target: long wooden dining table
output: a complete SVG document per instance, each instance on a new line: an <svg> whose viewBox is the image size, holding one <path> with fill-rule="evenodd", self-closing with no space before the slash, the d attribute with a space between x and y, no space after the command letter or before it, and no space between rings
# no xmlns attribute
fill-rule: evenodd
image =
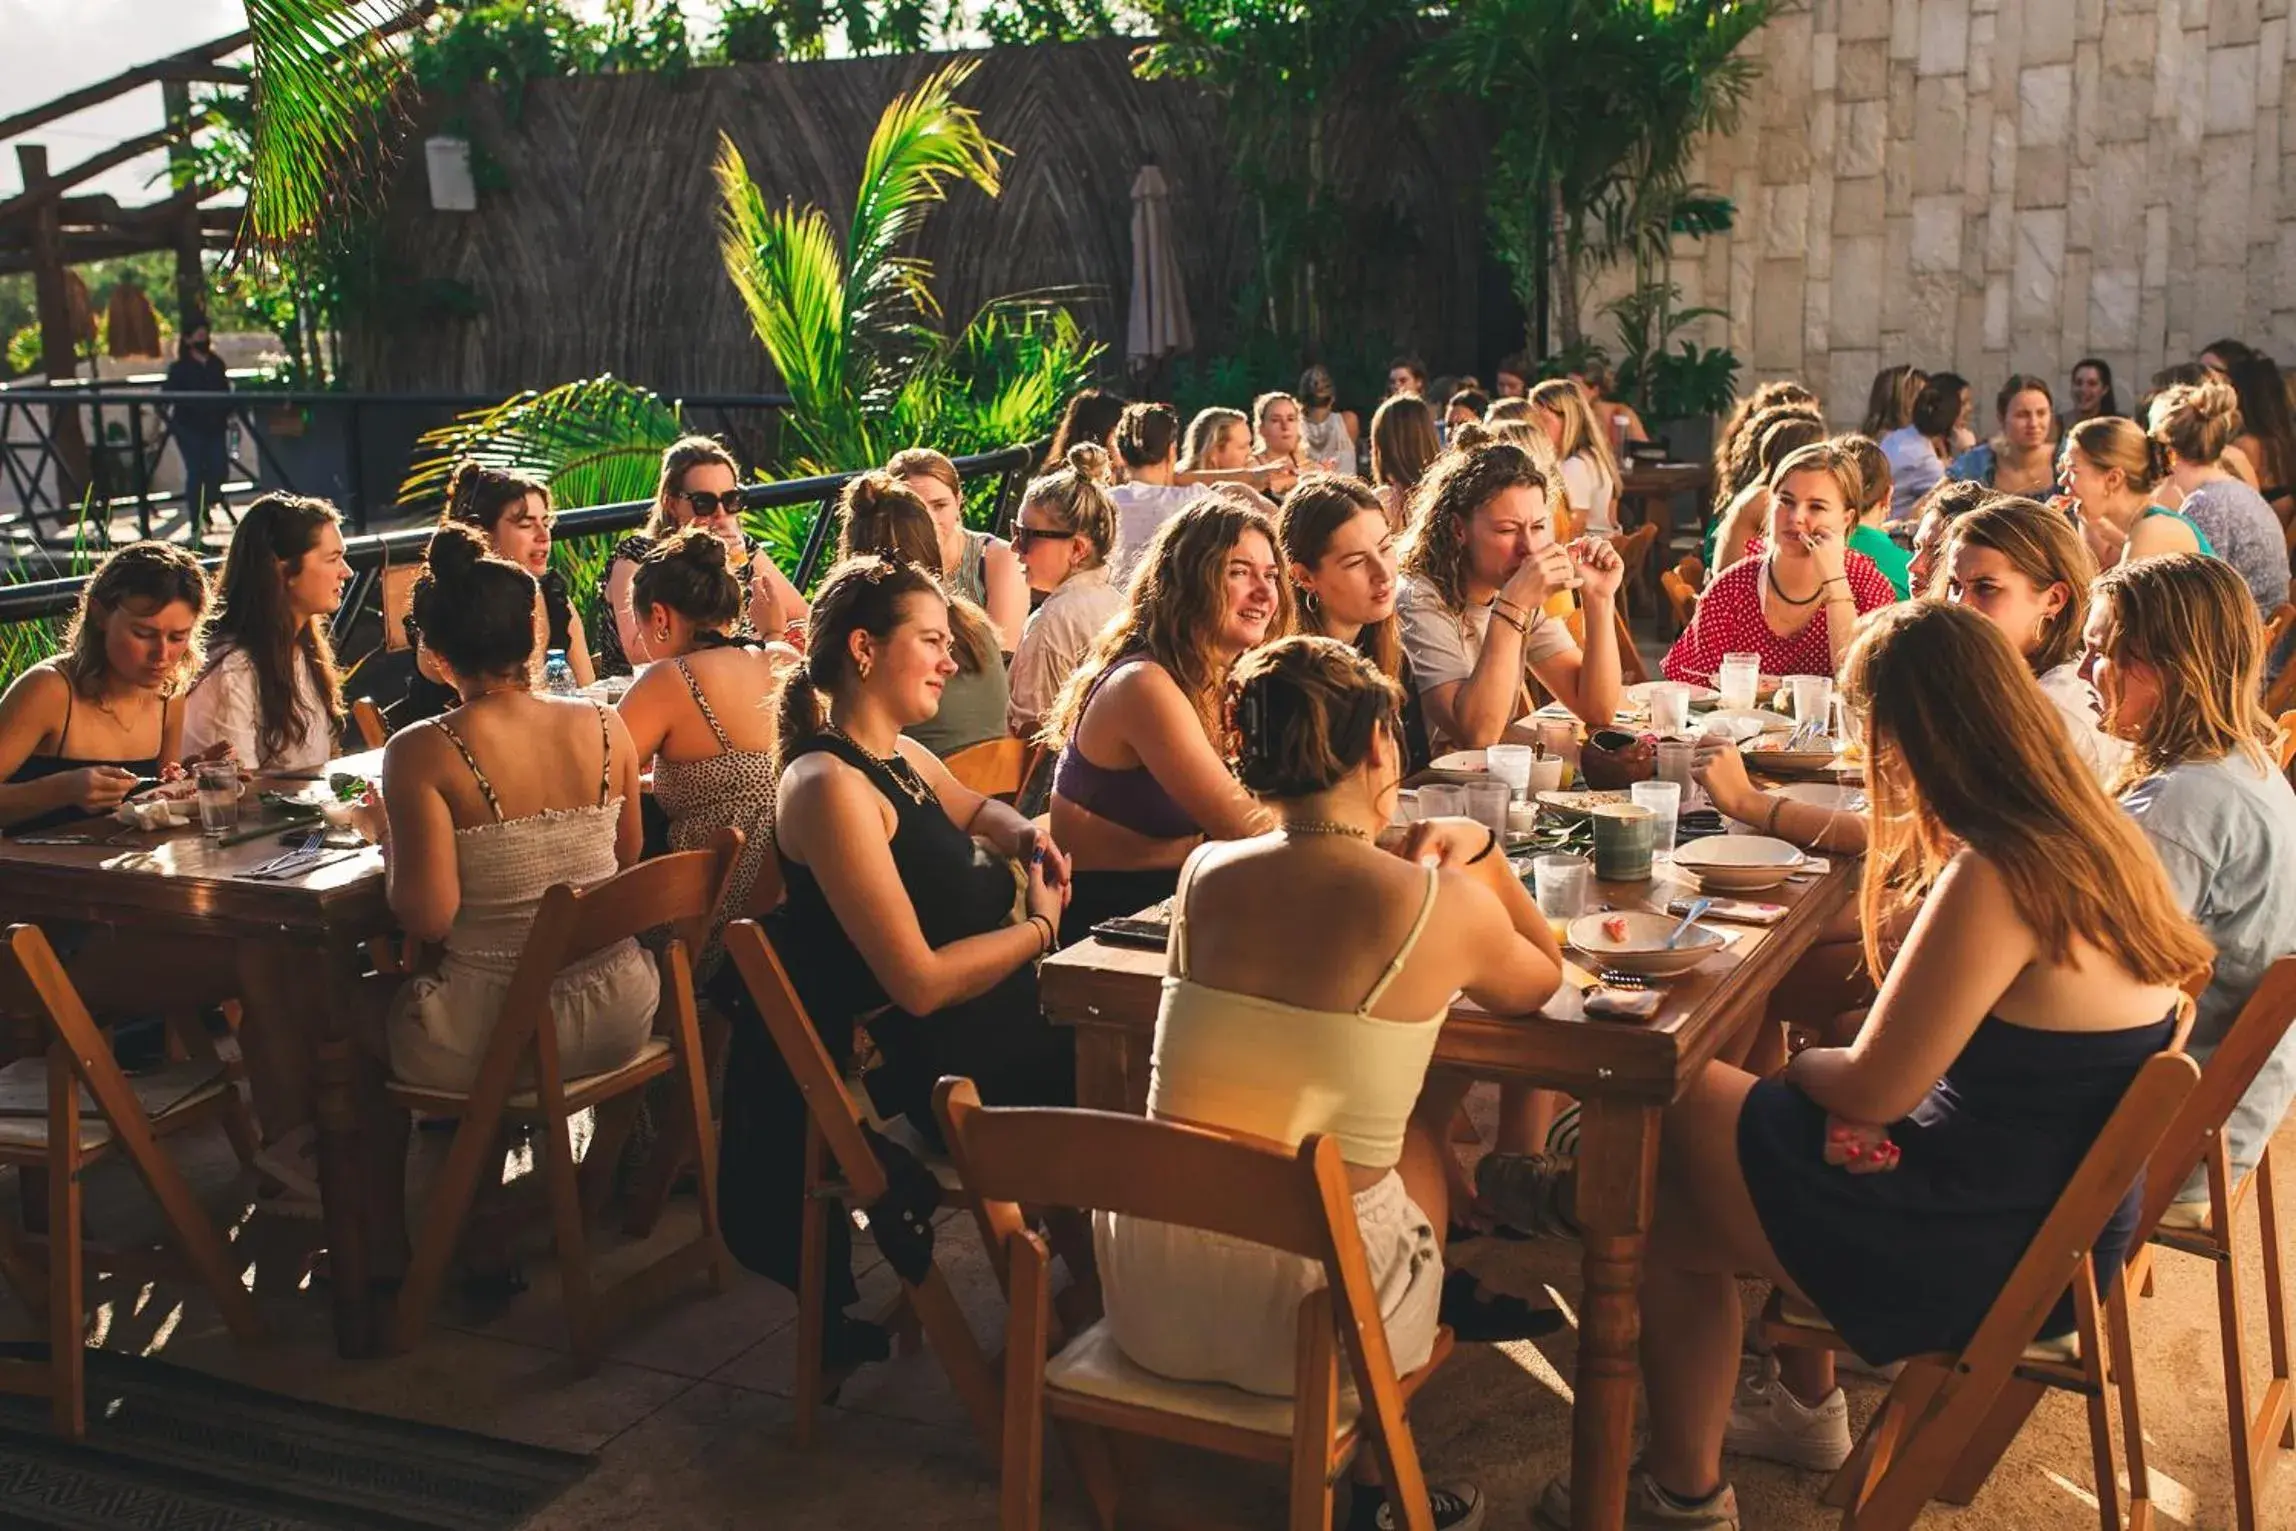
<svg viewBox="0 0 2296 1531"><path fill-rule="evenodd" d="M1498 1017L1462 1002L1452 1009L1436 1046L1433 1065L1489 1079L1552 1087L1581 1101L1576 1211L1583 1230L1583 1276L1573 1415L1572 1506L1577 1531L1615 1531L1623 1521L1634 1426L1641 1265L1652 1212L1661 1116L1700 1068L1763 1007L1770 990L1809 949L1852 896L1858 862L1837 856L1823 872L1752 897L1788 906L1775 926L1723 926L1741 932L1731 945L1683 978L1665 982L1660 1012L1646 1024L1577 1019L1576 995L1540 1014ZM1112 946L1093 939L1056 953L1040 969L1040 999L1048 1017L1076 1031L1077 1096L1081 1106L1138 1113L1146 1111L1151 1046L1165 965L1162 951ZM1595 899L1618 910L1659 909L1689 889L1664 875L1648 883L1597 882Z"/></svg>
<svg viewBox="0 0 2296 1531"><path fill-rule="evenodd" d="M84 921L116 926L129 953L137 934L149 932L233 943L241 982L243 1028L301 1028L309 1058L337 1348L347 1358L378 1353L377 1295L370 1281L357 1086L359 1069L380 1066L364 1058L353 1030L358 1009L352 992L367 966L366 942L391 930L380 850L369 846L324 859L302 874L271 880L247 875L282 851L278 835L267 834L235 844L210 845L196 825L151 833L124 829L107 817L62 827L32 840L0 836L0 922ZM380 779L380 750L332 761L327 768Z"/></svg>

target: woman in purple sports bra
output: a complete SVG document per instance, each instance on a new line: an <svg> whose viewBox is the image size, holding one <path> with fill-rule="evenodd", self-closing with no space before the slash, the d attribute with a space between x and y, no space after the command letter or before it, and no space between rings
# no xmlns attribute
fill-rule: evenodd
<svg viewBox="0 0 2296 1531"><path fill-rule="evenodd" d="M1054 703L1042 740L1059 751L1051 803L1052 832L1074 862L1073 894L1061 928L1063 943L1081 939L1100 921L1136 913L1173 894L1184 857L1200 840L1241 838L1265 829L1264 815L1232 775L1217 744L1219 698L1231 665L1247 650L1292 630L1292 610L1273 526L1264 514L1208 494L1164 523L1146 550L1125 601Z"/></svg>

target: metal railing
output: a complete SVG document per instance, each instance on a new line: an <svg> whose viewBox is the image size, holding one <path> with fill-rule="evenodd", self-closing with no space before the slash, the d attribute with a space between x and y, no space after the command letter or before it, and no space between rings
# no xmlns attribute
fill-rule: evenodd
<svg viewBox="0 0 2296 1531"><path fill-rule="evenodd" d="M859 470L746 486L741 493L745 511L810 506L815 509L793 581L802 589L810 585L830 544L838 497ZM349 631L379 589L381 572L392 565L419 562L436 525L427 523L382 533L355 535L345 540L345 557L357 574L334 621L339 630ZM1044 443L1014 445L954 460L962 480L995 479L990 525L1001 531L1009 525L1017 490L1036 467ZM77 604L85 575L0 586L0 625L69 613ZM554 538L568 540L614 535L640 527L654 510L650 499L565 510L556 516ZM220 566L219 558L208 558L210 569Z"/></svg>
<svg viewBox="0 0 2296 1531"><path fill-rule="evenodd" d="M108 545L112 518L132 510L142 539L155 535L155 513L183 505L184 493L157 488L156 480L174 432L173 412L178 405L221 406L242 444L230 457L231 492L245 494L272 487L333 499L358 533L368 531L372 500L387 508L396 480L372 497L367 482L369 465L412 450L420 434L465 412L501 404L500 395L455 393L382 393L249 389L226 392L167 392L149 383L57 383L0 389L0 505L13 501L36 544L48 545L42 517L53 523L58 542L68 542L82 522L80 489L88 491L92 509L85 522ZM717 429L751 461L772 460L775 417L792 402L786 393L696 395L667 399L699 429ZM58 440L58 417L68 409L78 416L85 468L66 458L82 455Z"/></svg>

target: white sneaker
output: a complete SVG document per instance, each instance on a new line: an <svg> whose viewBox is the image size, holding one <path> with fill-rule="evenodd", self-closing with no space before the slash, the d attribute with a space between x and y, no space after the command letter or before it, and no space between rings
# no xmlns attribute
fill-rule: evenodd
<svg viewBox="0 0 2296 1531"><path fill-rule="evenodd" d="M1726 1482L1705 1500L1687 1507L1672 1500L1658 1489L1654 1478L1636 1462L1628 1480L1624 1531L1742 1531L1734 1489ZM1533 1524L1537 1531L1570 1531L1572 1524L1571 1490L1568 1478L1558 1477L1548 1482L1534 1511Z"/></svg>
<svg viewBox="0 0 2296 1531"><path fill-rule="evenodd" d="M1804 1405L1782 1384L1774 1358L1742 1371L1726 1427L1723 1445L1725 1452L1753 1456L1807 1469L1835 1470L1847 1460L1852 1448L1845 1396L1837 1386L1817 1405Z"/></svg>

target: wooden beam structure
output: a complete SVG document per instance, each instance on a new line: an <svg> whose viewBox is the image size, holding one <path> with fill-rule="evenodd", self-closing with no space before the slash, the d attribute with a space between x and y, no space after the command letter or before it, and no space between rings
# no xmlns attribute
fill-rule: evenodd
<svg viewBox="0 0 2296 1531"><path fill-rule="evenodd" d="M221 67L215 61L250 44L252 32L243 30L168 57L132 68L114 77L68 93L28 110L0 120L0 140L13 138L146 85L169 80L247 83L246 71Z"/></svg>

